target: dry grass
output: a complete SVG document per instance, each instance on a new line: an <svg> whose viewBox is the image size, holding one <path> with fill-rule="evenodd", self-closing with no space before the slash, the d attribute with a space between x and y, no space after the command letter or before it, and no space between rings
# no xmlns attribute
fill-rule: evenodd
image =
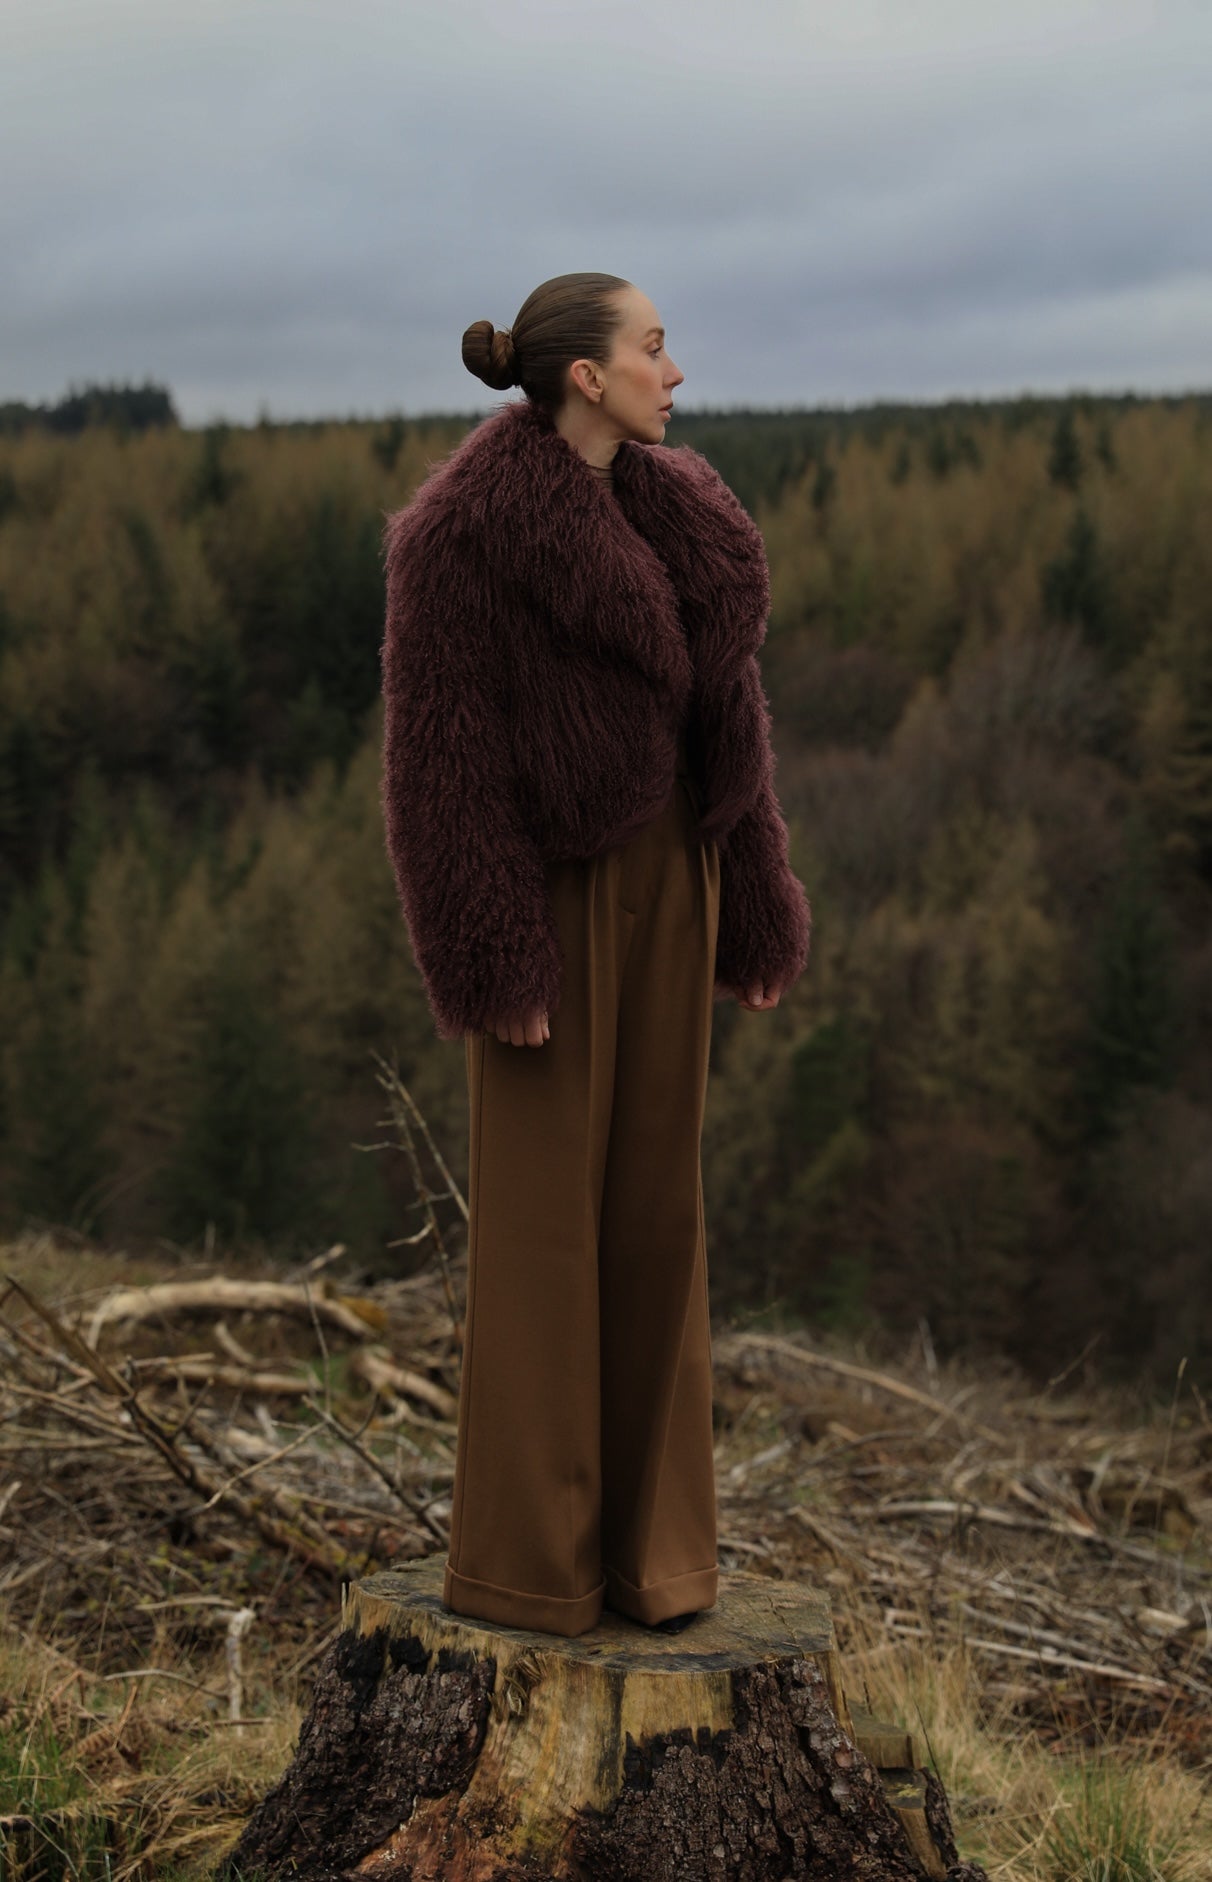
<svg viewBox="0 0 1212 1882"><path fill-rule="evenodd" d="M1125 1742L1108 1733L1096 1746L1043 1735L1022 1719L1007 1698L989 1700L980 1659L960 1642L938 1648L892 1643L872 1625L853 1640L845 1662L850 1688L867 1694L879 1715L901 1718L920 1735L947 1790L961 1854L984 1865L990 1876L1009 1882L1197 1882L1212 1875L1212 1807L1206 1774L1183 1764L1160 1726L1146 1739L1134 1733Z"/></svg>
<svg viewBox="0 0 1212 1882"><path fill-rule="evenodd" d="M104 1320L96 1310L119 1285L183 1279L179 1262L141 1261L41 1235L0 1250L0 1263L46 1311L11 1293L0 1317L0 1811L34 1818L72 1855L65 1876L201 1877L230 1846L252 1803L288 1760L315 1667L332 1636L341 1577L445 1548L449 1510L461 1263L352 1295L331 1282L341 1260L296 1281L348 1303L342 1323L249 1310ZM716 1328L717 1471L723 1567L821 1581L831 1592L849 1691L919 1731L950 1795L961 1852L1010 1882L1182 1882L1212 1875L1208 1779L1212 1749L1212 1564L1207 1545L1212 1485L1212 1431L1199 1394L1182 1383L1168 1405L1130 1404L1098 1391L1035 1390L1013 1374L936 1365L927 1351L894 1366L814 1347L802 1333ZM227 1641L240 1611L251 1609L234 1686Z"/></svg>
<svg viewBox="0 0 1212 1882"><path fill-rule="evenodd" d="M0 1834L0 1876L21 1875L20 1858L36 1854L47 1876L111 1878L205 1875L232 1843L251 1807L288 1761L301 1716L297 1686L258 1679L247 1725L225 1729L208 1700L223 1672L213 1658L166 1653L175 1665L130 1682L75 1661L60 1646L7 1624L0 1634L0 1820L8 1820L7 1836Z"/></svg>

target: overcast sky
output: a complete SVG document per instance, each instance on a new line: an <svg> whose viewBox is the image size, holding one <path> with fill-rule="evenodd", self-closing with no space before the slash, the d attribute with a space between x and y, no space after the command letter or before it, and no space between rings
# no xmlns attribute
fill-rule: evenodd
<svg viewBox="0 0 1212 1882"><path fill-rule="evenodd" d="M685 379L683 406L811 404L1071 388L1170 390L1212 387L1212 0L433 0L0 0L0 398L58 399L73 380L156 380L170 386L185 421L487 409L498 399L461 367L461 330L478 317L507 327L529 290L549 275L590 267L633 279L655 300Z"/></svg>

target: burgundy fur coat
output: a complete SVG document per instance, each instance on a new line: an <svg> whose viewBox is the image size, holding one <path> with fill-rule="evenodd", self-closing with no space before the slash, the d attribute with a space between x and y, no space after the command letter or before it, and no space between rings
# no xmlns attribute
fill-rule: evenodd
<svg viewBox="0 0 1212 1882"><path fill-rule="evenodd" d="M760 983L786 989L806 966L810 929L808 897L788 864L787 831L773 788L770 716L755 655L765 633L770 578L757 526L707 460L692 448L622 443L615 454L613 495L541 408L525 400L499 407L442 460L386 526L387 615L382 654L385 724L382 796L387 843L415 956L440 1039L483 1030L488 1018L542 1006L555 1015L561 990L561 957L543 863L588 857L624 842L661 811L673 785L678 727L682 722L701 809L696 835L720 847L720 898L715 997Z"/></svg>

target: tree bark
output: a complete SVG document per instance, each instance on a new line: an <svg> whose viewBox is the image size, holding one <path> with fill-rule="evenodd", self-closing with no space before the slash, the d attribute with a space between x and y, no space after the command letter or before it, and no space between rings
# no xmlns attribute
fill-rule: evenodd
<svg viewBox="0 0 1212 1882"><path fill-rule="evenodd" d="M224 1872L324 1882L666 1882L913 1882L984 1875L975 1865L958 1865L942 1786L916 1767L913 1740L893 1726L850 1716L828 1602L810 1587L737 1573L723 1577L718 1605L679 1635L660 1634L607 1612L598 1626L574 1640L467 1619L442 1606L442 1561L433 1556L352 1585L343 1604L344 1629L320 1670L293 1764L252 1816Z"/></svg>

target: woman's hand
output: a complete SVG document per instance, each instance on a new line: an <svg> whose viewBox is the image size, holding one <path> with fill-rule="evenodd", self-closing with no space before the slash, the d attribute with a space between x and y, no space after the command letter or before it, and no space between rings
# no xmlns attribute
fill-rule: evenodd
<svg viewBox="0 0 1212 1882"><path fill-rule="evenodd" d="M738 1004L748 1011L759 1011L774 1007L779 1003L781 989L775 985L764 987L762 983L756 983L746 991L733 990Z"/></svg>
<svg viewBox="0 0 1212 1882"><path fill-rule="evenodd" d="M505 1044L540 1046L550 1036L547 1010L536 1008L525 1014L486 1020L484 1030L493 1032Z"/></svg>

